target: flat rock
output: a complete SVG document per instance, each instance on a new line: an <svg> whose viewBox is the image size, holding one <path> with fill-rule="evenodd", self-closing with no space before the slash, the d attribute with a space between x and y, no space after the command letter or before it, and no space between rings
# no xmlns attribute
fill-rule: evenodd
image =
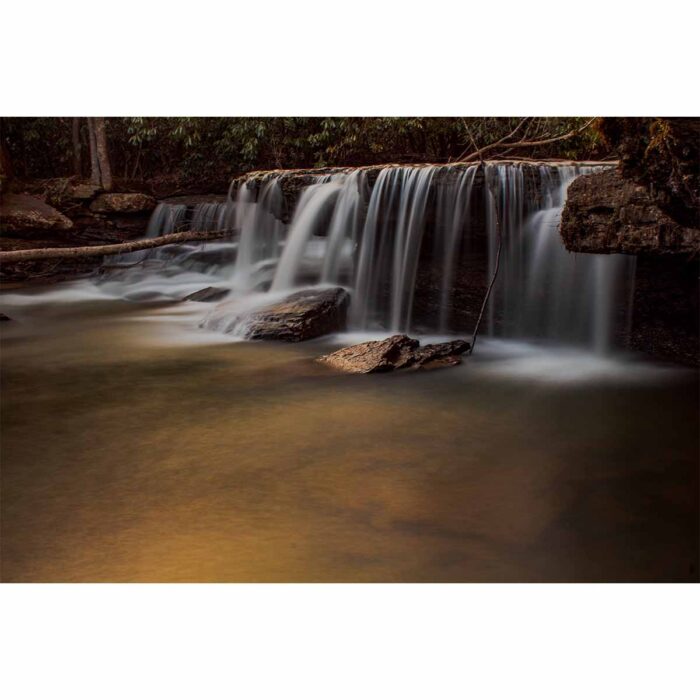
<svg viewBox="0 0 700 700"><path fill-rule="evenodd" d="M73 222L54 208L36 197L24 194L3 194L0 204L0 225L2 233L21 233L29 231L68 230L73 228Z"/></svg>
<svg viewBox="0 0 700 700"><path fill-rule="evenodd" d="M458 365L461 361L460 356L469 350L470 345L467 341L459 340L436 344L429 344L421 347L419 341L406 335L395 335L381 341L371 341L343 348L328 355L320 357L318 361L345 372L356 373L373 373L407 369L430 369Z"/></svg>
<svg viewBox="0 0 700 700"><path fill-rule="evenodd" d="M142 193L105 193L96 197L94 201L90 204L90 210L97 213L126 213L124 214L147 212L155 209L157 203L153 197Z"/></svg>
<svg viewBox="0 0 700 700"><path fill-rule="evenodd" d="M197 291L188 295L183 298L183 301L212 302L221 300L230 293L229 289L213 287L210 286Z"/></svg>
<svg viewBox="0 0 700 700"><path fill-rule="evenodd" d="M202 325L208 328L237 334L249 340L278 340L288 342L300 342L345 329L347 312L350 296L346 290L338 287L326 289L310 289L295 293L274 304L242 313L238 310L233 302L225 302L217 307L214 312Z"/></svg>

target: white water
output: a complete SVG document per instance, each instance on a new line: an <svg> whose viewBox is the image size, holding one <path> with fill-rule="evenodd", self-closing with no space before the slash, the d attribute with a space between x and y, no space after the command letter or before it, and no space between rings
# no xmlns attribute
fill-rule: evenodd
<svg viewBox="0 0 700 700"><path fill-rule="evenodd" d="M541 202L528 200L522 165L488 164L485 175L492 189L487 190L488 204L489 268L493 272L497 251L497 222L493 207L499 206L503 244L499 274L490 302L489 315L490 331L494 334L496 317L501 321L499 335L514 338L538 338L587 346L603 354L612 348L615 326L615 309L630 296L626 291L633 282L635 258L630 256L577 254L567 251L557 233L568 186L577 176L591 170L575 166L559 166L554 173L549 166L540 166L536 172L541 192ZM493 202L492 191L496 193L497 202Z"/></svg>
<svg viewBox="0 0 700 700"><path fill-rule="evenodd" d="M302 192L294 214L279 263L270 289L275 292L293 288L300 280L306 255L310 252L309 245L313 236L320 237L332 215L340 193L344 187L346 176L342 174L326 178L309 186Z"/></svg>
<svg viewBox="0 0 700 700"><path fill-rule="evenodd" d="M373 182L365 170L357 169L316 177L300 194L287 225L280 173L238 184L225 202L204 202L191 207L181 204L160 204L154 212L146 234L149 238L186 227L198 229L234 228L231 240L166 247L157 251L118 256L112 263L129 267L96 282L100 294L136 301L180 298L209 285L232 290L221 309L265 304L291 289L319 284L347 286L351 292L350 329L383 333L415 330L413 314L417 275L423 265L432 265L438 277L437 311L425 331L469 335L473 328L455 327L456 269L486 241L489 265L494 268L500 226L503 242L500 272L491 299L487 322L489 335L510 339L546 341L569 344L606 354L625 325L624 300L630 300L635 258L628 256L575 255L566 251L557 230L568 185L583 169L576 166L489 164L483 166L391 166L381 169ZM203 304L202 315L216 318L216 327L230 332L222 312L209 314L211 306Z"/></svg>
<svg viewBox="0 0 700 700"><path fill-rule="evenodd" d="M175 205L160 203L152 213L147 228L145 238L152 238L181 230L185 217L187 209L186 205ZM112 256L107 261L112 265L132 265L140 262L149 257L154 257L161 253L163 249L150 251L146 250Z"/></svg>
<svg viewBox="0 0 700 700"><path fill-rule="evenodd" d="M283 197L277 178L271 177L261 185L259 198L256 200L253 192L244 182L239 188L235 204L235 221L234 228L239 231L239 239L238 252L231 282L233 289L244 293L252 291L262 285L270 282L279 258L280 247L284 237L285 228L280 218L283 204Z"/></svg>

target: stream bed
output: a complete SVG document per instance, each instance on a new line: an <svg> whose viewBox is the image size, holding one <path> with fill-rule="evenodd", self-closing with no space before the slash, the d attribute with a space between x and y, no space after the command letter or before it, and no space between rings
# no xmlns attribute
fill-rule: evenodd
<svg viewBox="0 0 700 700"><path fill-rule="evenodd" d="M319 355L369 336L342 335L299 344L241 342L196 328L207 305L192 303L137 303L88 295L79 284L3 296L3 310L15 320L0 324L2 336L2 577L3 581L366 582L698 581L698 374L692 370L651 364L634 357L615 357L480 338L475 355L454 369L365 376L343 375L313 361Z"/></svg>

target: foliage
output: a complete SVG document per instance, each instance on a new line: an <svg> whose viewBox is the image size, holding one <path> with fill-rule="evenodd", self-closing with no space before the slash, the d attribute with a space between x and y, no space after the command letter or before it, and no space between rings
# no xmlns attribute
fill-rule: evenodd
<svg viewBox="0 0 700 700"><path fill-rule="evenodd" d="M8 149L15 174L19 175L43 177L70 173L72 168L72 144L71 131L72 127L70 118L56 118L40 117L38 118L2 118L0 126L0 135Z"/></svg>
<svg viewBox="0 0 700 700"><path fill-rule="evenodd" d="M122 178L173 177L196 180L219 180L254 169L373 164L387 162L446 162L472 150L472 139L481 147L507 135L522 120L518 118L392 117L358 117L190 118L123 117L106 119L113 173ZM52 177L72 174L71 118L42 118L7 118L2 120L2 136L10 152L15 172L20 177ZM539 157L588 158L601 155L601 143L597 132L591 128L575 138L516 155ZM581 118L537 118L528 122L529 137L560 133L586 122ZM86 128L83 121L81 134L84 174L89 168Z"/></svg>

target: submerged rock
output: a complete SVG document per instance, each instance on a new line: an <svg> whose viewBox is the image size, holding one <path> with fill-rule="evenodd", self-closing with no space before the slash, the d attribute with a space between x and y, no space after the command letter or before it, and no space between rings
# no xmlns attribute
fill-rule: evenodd
<svg viewBox="0 0 700 700"><path fill-rule="evenodd" d="M210 286L197 291L188 295L183 298L183 301L211 302L220 300L227 296L230 293L229 289L213 287Z"/></svg>
<svg viewBox="0 0 700 700"><path fill-rule="evenodd" d="M13 320L10 317L3 313L0 313L0 322L5 322Z"/></svg>
<svg viewBox="0 0 700 700"><path fill-rule="evenodd" d="M346 290L338 287L327 289L310 289L292 294L280 301L248 312L238 313L226 303L219 306L215 312L205 323L205 327L236 333L247 339L278 340L289 342L299 342L340 331L344 329L350 296Z"/></svg>
<svg viewBox="0 0 700 700"><path fill-rule="evenodd" d="M420 347L420 342L405 335L396 335L381 341L371 341L344 348L322 357L317 360L342 371L354 373L372 373L408 369L430 369L458 365L461 361L460 356L469 350L470 345L467 341L459 340L436 344L430 344Z"/></svg>

